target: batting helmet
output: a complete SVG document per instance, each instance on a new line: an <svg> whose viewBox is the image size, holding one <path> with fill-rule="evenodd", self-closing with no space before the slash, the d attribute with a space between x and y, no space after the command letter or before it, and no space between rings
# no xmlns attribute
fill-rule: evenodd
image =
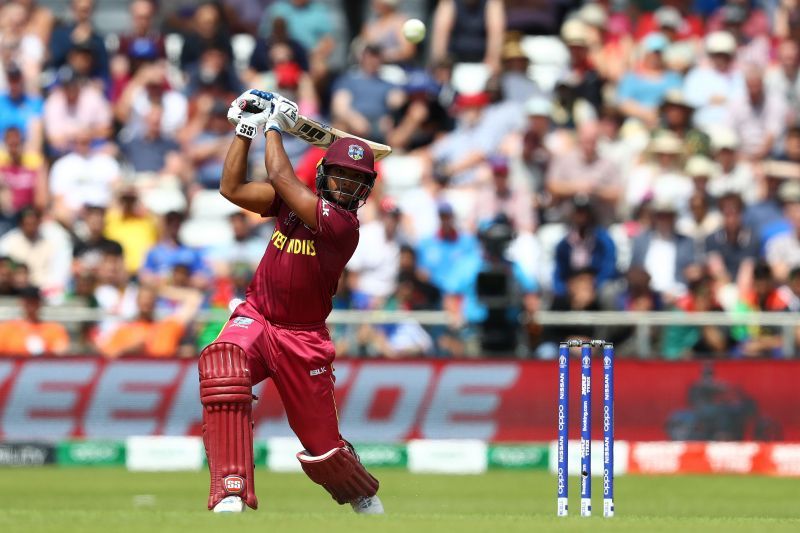
<svg viewBox="0 0 800 533"><path fill-rule="evenodd" d="M358 139L345 137L338 139L331 144L317 167L316 182L317 191L325 198L350 211L355 211L365 203L373 187L377 174L374 168L374 155L372 150L365 142ZM366 181L358 181L343 177L329 174L329 168L335 166L357 171L366 177ZM336 188L330 189L330 180L334 180ZM333 193L338 193L334 197Z"/></svg>

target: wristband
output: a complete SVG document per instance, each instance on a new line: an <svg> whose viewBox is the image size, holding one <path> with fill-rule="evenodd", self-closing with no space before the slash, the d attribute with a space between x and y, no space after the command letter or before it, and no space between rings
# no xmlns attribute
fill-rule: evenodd
<svg viewBox="0 0 800 533"><path fill-rule="evenodd" d="M272 122L273 123L268 123L265 128L264 132L265 138L267 134L270 130L272 130L278 132L282 137L283 131L276 123Z"/></svg>
<svg viewBox="0 0 800 533"><path fill-rule="evenodd" d="M258 130L257 126L250 123L244 121L240 121L235 130L237 136L243 137L252 140L255 136Z"/></svg>

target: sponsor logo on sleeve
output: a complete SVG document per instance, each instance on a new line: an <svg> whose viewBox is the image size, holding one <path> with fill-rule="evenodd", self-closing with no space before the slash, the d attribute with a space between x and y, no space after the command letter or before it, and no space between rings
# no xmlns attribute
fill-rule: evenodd
<svg viewBox="0 0 800 533"><path fill-rule="evenodd" d="M246 317L235 317L232 322L232 326L241 328L246 329L254 322L254 319Z"/></svg>

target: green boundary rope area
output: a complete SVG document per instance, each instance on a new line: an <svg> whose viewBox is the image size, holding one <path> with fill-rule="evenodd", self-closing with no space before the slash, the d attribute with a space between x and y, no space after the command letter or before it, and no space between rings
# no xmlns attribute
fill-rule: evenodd
<svg viewBox="0 0 800 533"><path fill-rule="evenodd" d="M20 466L24 465L51 464L70 467L83 466L124 466L126 462L126 446L124 440L88 440L84 441L62 441L54 444L42 443L4 443L0 445L0 464ZM487 464L490 469L548 469L549 448L547 444L506 444L487 446ZM408 468L408 450L406 445L382 444L365 444L355 445L363 463L368 467L395 468ZM257 465L266 465L269 452L267 442L257 440L254 445L254 460Z"/></svg>

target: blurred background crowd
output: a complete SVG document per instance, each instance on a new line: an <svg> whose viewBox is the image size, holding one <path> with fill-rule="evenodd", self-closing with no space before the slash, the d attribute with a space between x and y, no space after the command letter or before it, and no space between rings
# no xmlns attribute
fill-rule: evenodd
<svg viewBox="0 0 800 533"><path fill-rule="evenodd" d="M381 162L379 182L361 213L361 242L340 283L334 308L364 311L443 311L440 325L423 325L412 316L388 325L331 324L340 354L348 356L491 356L554 357L558 341L570 336L613 339L620 354L635 354L632 326L540 326L535 318L540 311L727 312L747 314L800 310L800 7L795 0L618 0L590 2L559 0L223 0L215 3L172 0L0 1L0 297L7 320L0 324L0 354L195 355L217 335L233 298L241 298L273 230L270 221L237 210L217 193L224 155L233 133L225 115L231 100L247 87L276 91L298 102L301 112L358 135L392 145L394 154ZM787 357L786 342L777 329L743 322L742 326L666 326L650 333L661 357ZM287 135L284 143L300 178L311 186L321 151ZM403 39L400 27L409 16L428 24L428 38L416 47ZM251 149L251 179L264 179L263 138ZM67 310L63 321L41 318L50 308Z"/></svg>

